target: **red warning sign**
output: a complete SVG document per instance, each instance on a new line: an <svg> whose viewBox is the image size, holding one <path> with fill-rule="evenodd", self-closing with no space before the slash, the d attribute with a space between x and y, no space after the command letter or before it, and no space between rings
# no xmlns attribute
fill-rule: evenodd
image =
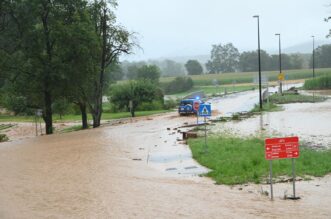
<svg viewBox="0 0 331 219"><path fill-rule="evenodd" d="M280 159L291 158L298 158L299 156L299 138L297 137L287 137L285 138L279 138L265 139L265 158L268 160Z"/></svg>
<svg viewBox="0 0 331 219"><path fill-rule="evenodd" d="M198 111L199 109L200 104L197 100L195 103L194 101L194 106L193 107L195 111Z"/></svg>

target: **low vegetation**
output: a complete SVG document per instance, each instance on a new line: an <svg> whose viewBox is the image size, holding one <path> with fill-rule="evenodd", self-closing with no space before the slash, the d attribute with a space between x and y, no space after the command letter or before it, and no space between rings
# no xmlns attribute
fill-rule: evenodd
<svg viewBox="0 0 331 219"><path fill-rule="evenodd" d="M331 89L331 75L327 76L324 76L313 79L306 80L304 84L304 89L309 90L316 90Z"/></svg>
<svg viewBox="0 0 331 219"><path fill-rule="evenodd" d="M267 181L269 170L269 162L264 157L264 142L262 139L254 138L245 139L233 137L217 137L216 136L208 138L208 148L207 153L204 153L204 138L192 139L188 142L192 151L194 159L195 159L202 165L212 170L207 175L215 180L219 184L226 184L228 185L250 183L262 183ZM296 159L296 167L297 175L303 177L308 175L311 176L321 177L331 172L331 150L318 151L302 146L300 154L300 158ZM275 177L284 176L291 176L291 160L277 160L273 161L273 173Z"/></svg>
<svg viewBox="0 0 331 219"><path fill-rule="evenodd" d="M282 95L278 94L274 94L269 97L269 103L266 101L263 102L263 106L261 111L259 105L257 103L251 111L252 112L259 112L263 111L270 112L282 110L282 106L278 105L279 104L300 103L309 103L322 102L326 100L328 98L321 96L316 96L297 94L289 93L285 93Z"/></svg>
<svg viewBox="0 0 331 219"><path fill-rule="evenodd" d="M255 113L260 112L262 111L263 112L273 112L282 110L282 106L277 105L273 103L270 103L264 102L262 106L262 110L260 110L260 106L259 104L255 104L254 108L249 112Z"/></svg>
<svg viewBox="0 0 331 219"><path fill-rule="evenodd" d="M9 140L9 138L4 134L0 134L0 142L5 142Z"/></svg>
<svg viewBox="0 0 331 219"><path fill-rule="evenodd" d="M310 102L308 103L321 102L327 99L325 97L317 96L306 95L298 94L289 94L285 93L284 95L274 94L269 97L269 101L274 104L279 104L298 103L305 103Z"/></svg>
<svg viewBox="0 0 331 219"><path fill-rule="evenodd" d="M189 90L192 89L193 85L193 82L191 78L189 77L176 77L174 80L166 83L163 83L163 87L165 94L172 94L184 92Z"/></svg>

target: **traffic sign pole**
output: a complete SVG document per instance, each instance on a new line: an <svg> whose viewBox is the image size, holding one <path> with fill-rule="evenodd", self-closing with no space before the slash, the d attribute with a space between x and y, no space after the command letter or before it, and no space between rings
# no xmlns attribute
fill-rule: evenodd
<svg viewBox="0 0 331 219"><path fill-rule="evenodd" d="M208 148L207 143L207 130L206 126L207 128L206 121L206 117L204 117L205 129L205 152L207 152L207 146Z"/></svg>
<svg viewBox="0 0 331 219"><path fill-rule="evenodd" d="M270 167L270 186L271 196L271 200L273 200L273 183L272 176L273 178L272 169L272 160L269 161Z"/></svg>
<svg viewBox="0 0 331 219"><path fill-rule="evenodd" d="M299 148L299 138L297 137L288 137L286 138L280 138L266 139L265 142L265 157L268 161L269 159L270 169L270 184L271 200L273 200L273 194L272 173L272 160L276 159L280 159L291 158L292 160L292 166L293 186L293 197L289 197L289 199L291 199L295 200L300 199L300 197L296 197L296 192L295 183L296 179L295 166L295 162L294 158L298 158L300 153Z"/></svg>
<svg viewBox="0 0 331 219"><path fill-rule="evenodd" d="M292 168L293 182L293 198L296 199L295 183L296 178L295 167L295 161L292 157Z"/></svg>

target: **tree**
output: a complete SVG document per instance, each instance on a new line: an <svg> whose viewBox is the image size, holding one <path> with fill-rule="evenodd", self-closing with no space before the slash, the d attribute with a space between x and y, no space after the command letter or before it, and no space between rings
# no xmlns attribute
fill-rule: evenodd
<svg viewBox="0 0 331 219"><path fill-rule="evenodd" d="M160 69L155 65L145 65L139 68L138 67L137 74L137 79L149 80L153 83L158 84L161 73L160 74Z"/></svg>
<svg viewBox="0 0 331 219"><path fill-rule="evenodd" d="M221 44L211 46L213 47L211 53L211 60L208 61L206 65L207 70L211 73L230 72L234 72L237 70L238 66L240 53L236 47L234 47L232 43L229 43L223 46Z"/></svg>
<svg viewBox="0 0 331 219"><path fill-rule="evenodd" d="M248 51L250 52L244 52L240 55L239 62L239 67L240 71L246 72L250 72L257 71L258 69L258 61L257 52L253 51Z"/></svg>
<svg viewBox="0 0 331 219"><path fill-rule="evenodd" d="M199 75L203 73L203 69L200 63L196 60L188 60L186 64L185 63L185 67L189 75Z"/></svg>
<svg viewBox="0 0 331 219"><path fill-rule="evenodd" d="M162 62L161 62L159 67L160 67L162 74L162 75L166 76L170 76L183 75L185 74L183 68L182 64L176 62L172 60L167 59Z"/></svg>
<svg viewBox="0 0 331 219"><path fill-rule="evenodd" d="M176 77L175 79L167 84L166 85L164 89L166 94L171 94L188 91L189 90L193 87L193 80L189 77Z"/></svg>
<svg viewBox="0 0 331 219"><path fill-rule="evenodd" d="M146 62L133 62L131 63L126 61L121 63L122 68L127 79L131 80L135 80L137 79L138 69L143 66L146 65Z"/></svg>
<svg viewBox="0 0 331 219"><path fill-rule="evenodd" d="M330 60L331 54L331 44L328 44L320 46L319 47L315 49L315 67L318 68L327 68L331 67L331 58ZM310 63L310 67L312 67L313 59L311 55Z"/></svg>
<svg viewBox="0 0 331 219"><path fill-rule="evenodd" d="M302 56L301 56L298 54L291 54L290 56L290 60L292 68L293 69L302 69L303 67L304 60L303 60Z"/></svg>
<svg viewBox="0 0 331 219"><path fill-rule="evenodd" d="M239 61L239 69L244 72L247 72L258 71L258 52L256 51L251 51L247 52L243 52L240 56ZM271 58L267 52L263 50L260 51L261 57L261 68L264 70L270 70L270 66L272 65L271 60ZM276 57L275 55L275 60L276 60L278 56Z"/></svg>
<svg viewBox="0 0 331 219"><path fill-rule="evenodd" d="M331 20L331 16L330 16L324 19L326 20L324 21L329 22ZM331 37L331 29L330 29L328 34L327 37Z"/></svg>
<svg viewBox="0 0 331 219"><path fill-rule="evenodd" d="M108 3L104 0L99 1L95 1L92 3L90 11L93 25L95 26L95 33L98 39L100 39L99 44L100 51L98 55L94 57L96 65L98 69L96 76L93 80L93 87L91 95L89 97L88 102L93 121L93 127L95 128L100 126L102 111L102 100L104 91L107 90L106 76L106 69L117 62L119 56L124 53L129 54L135 45L135 43L131 41L132 34L123 27L116 25L116 16L111 9L116 8L117 4L116 0L112 0Z"/></svg>
<svg viewBox="0 0 331 219"><path fill-rule="evenodd" d="M60 88L58 86L62 80L62 76L59 71L62 65L59 58L62 48L62 42L56 38L63 34L63 28L68 21L68 17L71 3L59 0L49 1L45 0L15 1L3 0L1 7L1 19L3 26L0 35L0 49L4 55L4 60L1 64L2 71L8 72L8 80L15 89L13 89L15 95L23 97L30 108L43 108L43 116L46 126L46 134L51 134L53 131L52 122L52 104Z"/></svg>
<svg viewBox="0 0 331 219"><path fill-rule="evenodd" d="M112 93L110 98L111 102L115 104L119 109L125 109L130 110L132 117L136 116L135 115L135 112L137 108L141 103L146 102L151 102L154 100L158 99L160 95L159 90L156 86L156 85L147 80L141 80L139 81L131 81L127 83L114 86L112 90ZM132 106L130 106L130 101L132 104Z"/></svg>

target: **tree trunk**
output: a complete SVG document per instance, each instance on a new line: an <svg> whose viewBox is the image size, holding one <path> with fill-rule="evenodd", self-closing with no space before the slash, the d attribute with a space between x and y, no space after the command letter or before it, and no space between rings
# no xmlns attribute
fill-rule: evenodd
<svg viewBox="0 0 331 219"><path fill-rule="evenodd" d="M135 107L131 107L133 108L130 110L132 118L133 117L135 117Z"/></svg>
<svg viewBox="0 0 331 219"><path fill-rule="evenodd" d="M101 57L100 68L99 80L96 84L95 92L94 109L91 110L93 119L93 128L99 127L101 124L102 107L102 103L104 84L104 77L106 65L107 47L107 12L106 8L103 8L103 13L100 22L101 27L102 45Z"/></svg>
<svg viewBox="0 0 331 219"><path fill-rule="evenodd" d="M101 103L99 99L98 101L97 99L96 104L92 113L93 121L93 128L96 128L100 126L101 124L102 107L102 100Z"/></svg>
<svg viewBox="0 0 331 219"><path fill-rule="evenodd" d="M79 105L82 117L82 129L88 129L87 113L86 112L86 104L84 103L79 103Z"/></svg>
<svg viewBox="0 0 331 219"><path fill-rule="evenodd" d="M46 128L46 134L53 134L52 117L52 98L50 92L46 91L44 92L45 110L43 114L43 117L45 122Z"/></svg>

